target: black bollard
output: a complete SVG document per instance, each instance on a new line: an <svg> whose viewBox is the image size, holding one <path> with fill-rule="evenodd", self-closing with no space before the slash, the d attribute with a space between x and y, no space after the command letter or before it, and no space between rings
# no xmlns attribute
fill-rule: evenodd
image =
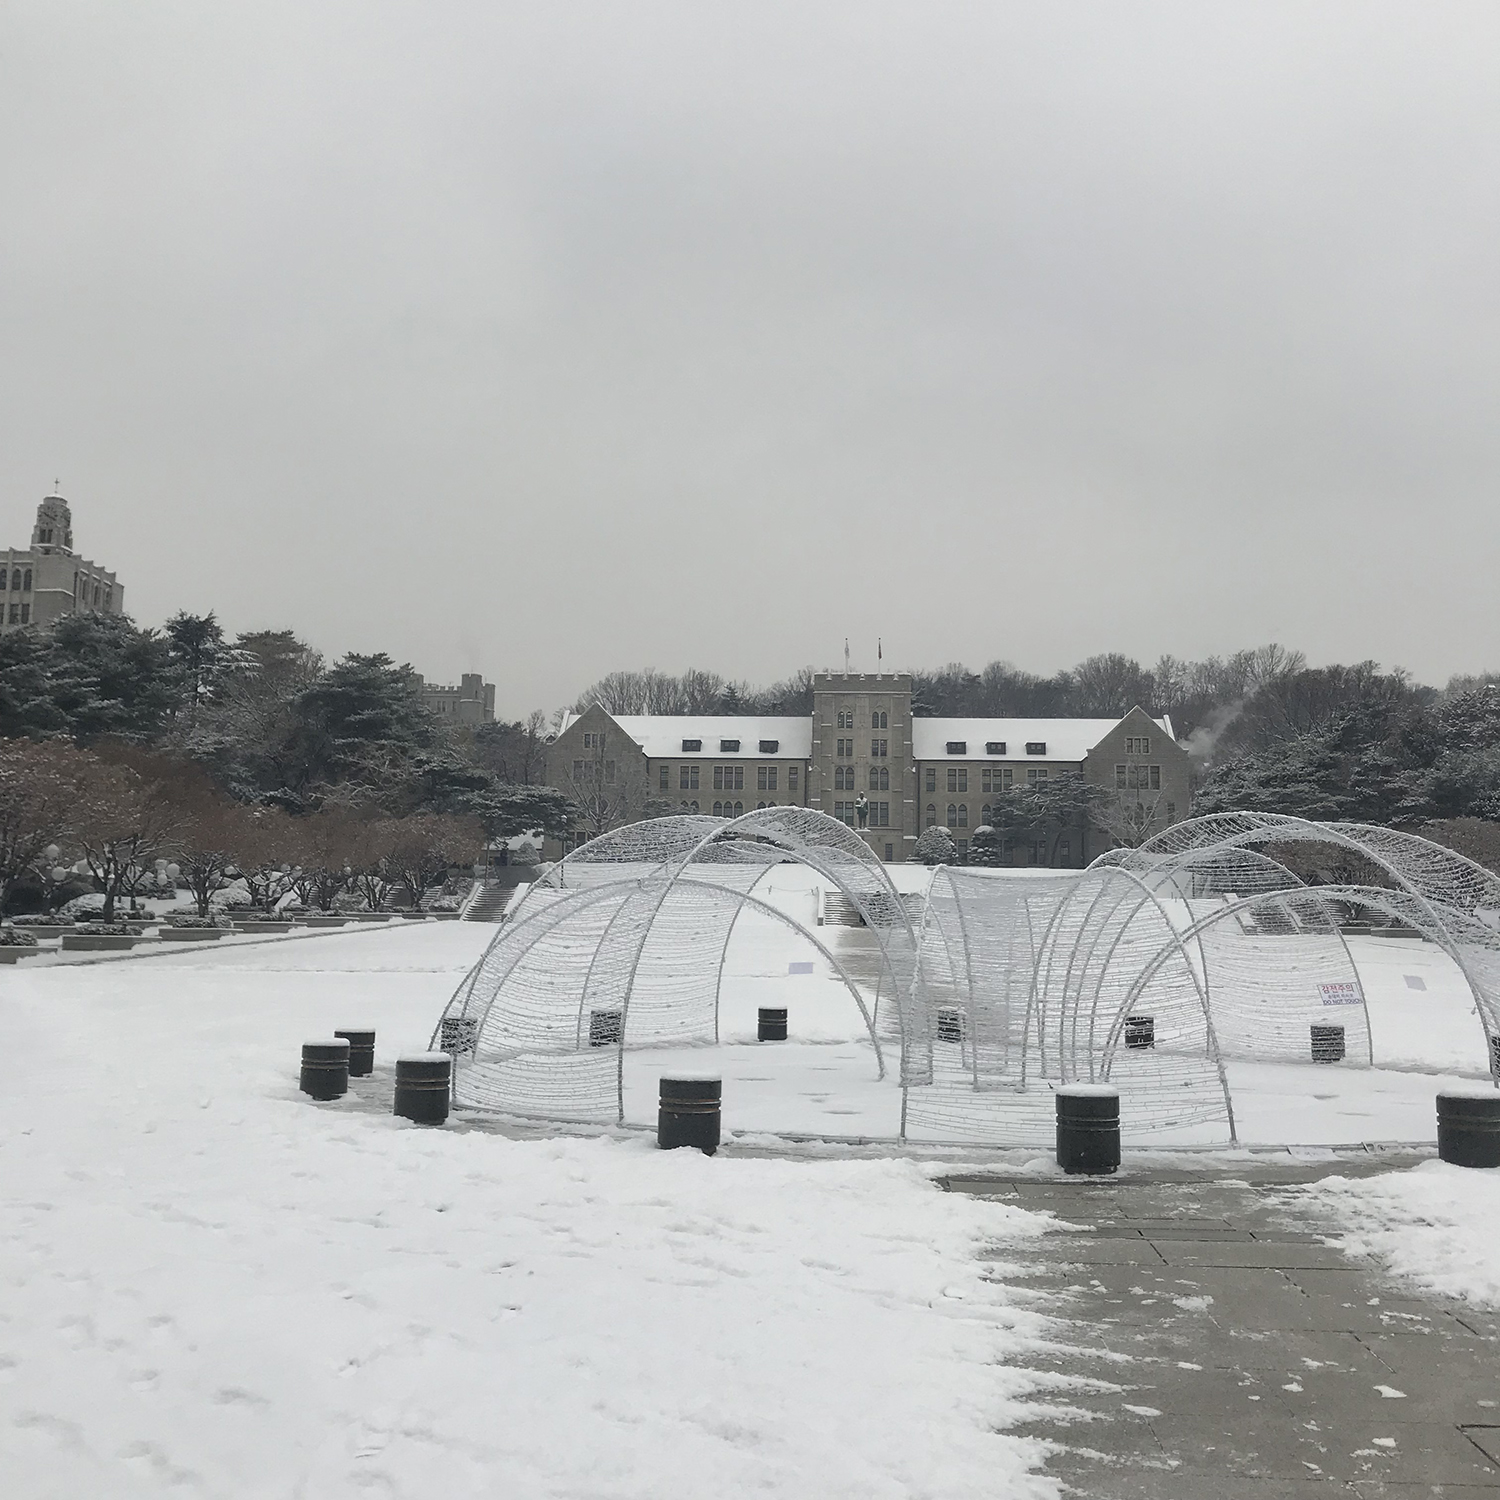
<svg viewBox="0 0 1500 1500"><path fill-rule="evenodd" d="M1127 1049L1154 1049L1154 1016L1137 1014L1126 1017L1124 1032L1125 1045Z"/></svg>
<svg viewBox="0 0 1500 1500"><path fill-rule="evenodd" d="M708 1155L714 1154L720 1142L722 1079L717 1077L691 1076L667 1077L660 1078L658 1144L660 1148L696 1147Z"/></svg>
<svg viewBox="0 0 1500 1500"><path fill-rule="evenodd" d="M1485 1168L1500 1167L1500 1092L1494 1089L1442 1091L1437 1096L1437 1119L1438 1153L1441 1160L1464 1167Z"/></svg>
<svg viewBox="0 0 1500 1500"><path fill-rule="evenodd" d="M397 1058L393 1114L422 1124L443 1125L448 1115L451 1089L452 1059L446 1052L414 1054Z"/></svg>
<svg viewBox="0 0 1500 1500"><path fill-rule="evenodd" d="M1117 1171L1121 1157L1118 1089L1104 1085L1063 1085L1056 1090L1056 1153L1058 1165L1068 1174L1108 1175Z"/></svg>
<svg viewBox="0 0 1500 1500"><path fill-rule="evenodd" d="M314 1099L327 1102L341 1097L348 1091L350 1044L346 1039L307 1041L302 1045L300 1089Z"/></svg>
<svg viewBox="0 0 1500 1500"><path fill-rule="evenodd" d="M375 1030L363 1030L348 1029L335 1031L334 1036L349 1041L349 1073L350 1077L367 1076L373 1072L375 1037Z"/></svg>
<svg viewBox="0 0 1500 1500"><path fill-rule="evenodd" d="M621 1041L622 1025L622 1012L618 1009L597 1009L590 1011L589 1036L589 1046L594 1047L618 1045Z"/></svg>
<svg viewBox="0 0 1500 1500"><path fill-rule="evenodd" d="M939 1042L961 1044L964 1036L964 1019L962 1010L955 1006L942 1006L937 1009L937 1038Z"/></svg>
<svg viewBox="0 0 1500 1500"><path fill-rule="evenodd" d="M788 1010L784 1008L763 1008L758 1008L758 1024L757 1033L758 1041L785 1041L788 1035Z"/></svg>
<svg viewBox="0 0 1500 1500"><path fill-rule="evenodd" d="M1310 1029L1312 1060L1316 1063L1335 1063L1345 1058L1345 1028L1341 1025L1312 1025Z"/></svg>

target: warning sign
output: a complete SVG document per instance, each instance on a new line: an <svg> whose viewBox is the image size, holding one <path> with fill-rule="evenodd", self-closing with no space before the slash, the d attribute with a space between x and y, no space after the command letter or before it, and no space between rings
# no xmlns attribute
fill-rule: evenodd
<svg viewBox="0 0 1500 1500"><path fill-rule="evenodd" d="M1319 989L1323 1006L1357 1005L1362 1004L1363 998L1359 983L1351 981L1319 984Z"/></svg>

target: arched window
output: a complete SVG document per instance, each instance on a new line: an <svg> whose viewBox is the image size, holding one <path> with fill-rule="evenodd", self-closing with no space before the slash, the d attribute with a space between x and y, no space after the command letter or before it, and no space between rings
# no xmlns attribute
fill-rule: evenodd
<svg viewBox="0 0 1500 1500"><path fill-rule="evenodd" d="M949 804L947 807L947 826L951 828L956 825L957 815L957 808L955 804Z"/></svg>
<svg viewBox="0 0 1500 1500"><path fill-rule="evenodd" d="M960 828L967 828L968 824L968 810L966 804L960 804L957 808L957 822L956 826Z"/></svg>
<svg viewBox="0 0 1500 1500"><path fill-rule="evenodd" d="M737 818L743 816L744 812L744 805L742 801L736 801L733 806L733 816ZM728 805L726 802L726 814L728 810Z"/></svg>
<svg viewBox="0 0 1500 1500"><path fill-rule="evenodd" d="M984 804L981 810L981 821L983 825L990 826L992 821L992 806L989 804Z"/></svg>
<svg viewBox="0 0 1500 1500"><path fill-rule="evenodd" d="M756 806L756 810L765 810L767 804L763 801L759 801Z"/></svg>
<svg viewBox="0 0 1500 1500"><path fill-rule="evenodd" d="M712 810L714 816L719 817L723 815L723 804L719 801L715 801Z"/></svg>
<svg viewBox="0 0 1500 1500"><path fill-rule="evenodd" d="M689 809L691 813L696 814L700 812L699 802L695 799L690 804Z"/></svg>
<svg viewBox="0 0 1500 1500"><path fill-rule="evenodd" d="M926 808L925 821L926 826L931 827L936 825L936 808L934 804L928 804Z"/></svg>

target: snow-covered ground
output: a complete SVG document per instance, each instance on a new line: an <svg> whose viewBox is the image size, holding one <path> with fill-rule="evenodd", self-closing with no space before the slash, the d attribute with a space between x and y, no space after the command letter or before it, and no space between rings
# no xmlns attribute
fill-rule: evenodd
<svg viewBox="0 0 1500 1500"><path fill-rule="evenodd" d="M1340 1242L1349 1254L1379 1256L1394 1274L1424 1289L1463 1299L1485 1308L1500 1309L1500 1169L1474 1170L1431 1160L1410 1171L1359 1179L1329 1178L1302 1191L1346 1226Z"/></svg>
<svg viewBox="0 0 1500 1500"><path fill-rule="evenodd" d="M1007 1205L938 1192L909 1160L756 1160L657 1152L647 1138L514 1140L487 1131L421 1130L353 1099L317 1106L296 1092L298 1044L342 1026L375 1026L379 1070L425 1042L441 1006L493 928L431 923L0 974L0 1042L8 1071L0 1101L0 1446L5 1496L409 1497L657 1497L676 1494L878 1497L1053 1496L1057 1482L1030 1475L1041 1446L1002 1433L1037 1380L1007 1363L1047 1331L1035 1301L981 1274L976 1246L1033 1239L1047 1221Z"/></svg>

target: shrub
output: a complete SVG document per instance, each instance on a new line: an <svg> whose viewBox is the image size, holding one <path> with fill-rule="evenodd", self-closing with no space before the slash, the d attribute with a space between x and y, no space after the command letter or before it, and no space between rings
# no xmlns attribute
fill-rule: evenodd
<svg viewBox="0 0 1500 1500"><path fill-rule="evenodd" d="M123 935L140 936L144 929L139 925L116 921L108 923L100 922L78 923L75 929L79 933L89 935Z"/></svg>
<svg viewBox="0 0 1500 1500"><path fill-rule="evenodd" d="M12 927L0 928L0 947L38 947L38 939L29 932L19 931Z"/></svg>
<svg viewBox="0 0 1500 1500"><path fill-rule="evenodd" d="M950 865L956 863L956 845L949 830L941 825L926 828L915 843L914 858L927 866Z"/></svg>
<svg viewBox="0 0 1500 1500"><path fill-rule="evenodd" d="M172 925L179 928L212 929L229 927L229 923L220 917L212 914L206 917L200 917L196 915L177 916L173 918Z"/></svg>

